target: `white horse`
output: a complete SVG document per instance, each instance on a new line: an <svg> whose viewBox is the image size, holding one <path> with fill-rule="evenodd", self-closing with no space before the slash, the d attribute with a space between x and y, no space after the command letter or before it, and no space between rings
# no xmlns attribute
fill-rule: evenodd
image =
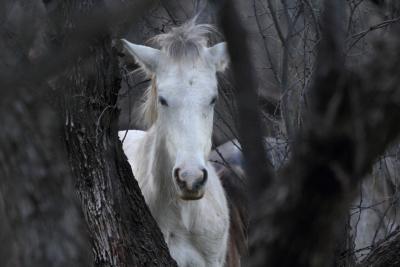
<svg viewBox="0 0 400 267"><path fill-rule="evenodd" d="M149 128L145 131L128 131L123 144L124 150L147 203L163 234L172 256L180 266L224 266L227 252L230 221L227 199L219 178L214 168L208 160L211 147L214 107L218 94L216 73L224 71L228 63L228 58L225 43L220 43L208 48L208 35L213 28L209 25L197 25L192 21L154 38L161 50L122 40L125 50L134 57L136 61L151 79L151 84L146 93L143 108L143 117ZM119 134L121 141L127 132L122 131Z"/></svg>

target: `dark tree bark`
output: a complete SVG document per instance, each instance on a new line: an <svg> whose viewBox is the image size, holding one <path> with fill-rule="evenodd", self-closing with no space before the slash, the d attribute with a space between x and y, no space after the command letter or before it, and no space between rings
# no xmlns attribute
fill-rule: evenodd
<svg viewBox="0 0 400 267"><path fill-rule="evenodd" d="M16 98L3 98L0 107L0 119L3 128L0 132L0 255L2 261L1 266L9 267L18 266L26 266L39 267L54 266L58 267L77 266L87 267L91 265L91 258L90 245L87 241L86 229L78 206L72 178L69 171L64 145L60 136L62 132L62 125L53 110L42 101L44 95L31 93L44 88L24 90L13 88L19 91Z"/></svg>
<svg viewBox="0 0 400 267"><path fill-rule="evenodd" d="M73 66L58 81L58 91L64 93L65 126L65 134L67 142L70 164L77 181L77 189L88 226L93 246L95 266L175 266L176 264L170 256L162 235L148 209L122 149L117 133L117 125L118 113L116 103L121 80L117 54L112 48L111 35L105 31L98 34L87 48L91 56L84 62L78 58ZM92 0L72 1L61 1L56 9L59 13L64 15L64 31L69 30L73 32L75 23L71 19L72 14L84 15L97 8L102 4ZM68 40L68 31L62 39Z"/></svg>

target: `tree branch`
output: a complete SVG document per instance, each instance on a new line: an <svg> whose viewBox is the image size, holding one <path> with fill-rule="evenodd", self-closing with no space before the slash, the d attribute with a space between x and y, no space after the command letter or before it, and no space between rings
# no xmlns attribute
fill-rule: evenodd
<svg viewBox="0 0 400 267"><path fill-rule="evenodd" d="M361 263L356 266L360 267L379 267L396 266L400 266L400 253L399 255L400 247L400 230L397 230L385 239L379 242L370 252L364 259Z"/></svg>
<svg viewBox="0 0 400 267"><path fill-rule="evenodd" d="M238 104L239 118L239 138L245 159L246 171L248 176L253 178L249 179L250 185L250 191L257 196L260 188L266 188L272 181L273 173L271 170L272 165L267 161L263 143L261 123L257 101L256 84L254 78L254 69L251 63L246 40L247 33L241 24L236 10L233 4L227 3L230 1L222 1L224 2L220 8L220 23L228 43L228 48L231 60L231 66L234 74L236 99Z"/></svg>

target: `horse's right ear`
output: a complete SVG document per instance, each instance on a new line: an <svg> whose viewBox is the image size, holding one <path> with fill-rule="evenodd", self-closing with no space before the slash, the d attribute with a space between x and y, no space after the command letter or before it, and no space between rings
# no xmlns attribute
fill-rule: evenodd
<svg viewBox="0 0 400 267"><path fill-rule="evenodd" d="M157 49L141 45L137 45L130 42L124 39L121 39L123 46L127 52L134 57L136 61L148 74L153 73L155 72L160 60L161 55L161 51Z"/></svg>

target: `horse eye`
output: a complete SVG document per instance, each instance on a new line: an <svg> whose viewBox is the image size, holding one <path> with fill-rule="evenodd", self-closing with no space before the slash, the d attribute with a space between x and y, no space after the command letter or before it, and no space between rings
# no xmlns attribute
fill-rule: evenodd
<svg viewBox="0 0 400 267"><path fill-rule="evenodd" d="M168 104L166 100L164 100L166 99L160 96L159 99L160 104L164 106L168 106Z"/></svg>
<svg viewBox="0 0 400 267"><path fill-rule="evenodd" d="M216 95L215 97L213 97L210 103L210 105L214 105L216 103L217 99Z"/></svg>

